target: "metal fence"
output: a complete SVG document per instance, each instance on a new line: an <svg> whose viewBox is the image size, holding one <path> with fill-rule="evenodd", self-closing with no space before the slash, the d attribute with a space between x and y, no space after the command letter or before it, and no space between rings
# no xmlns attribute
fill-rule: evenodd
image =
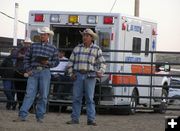
<svg viewBox="0 0 180 131"><path fill-rule="evenodd" d="M105 74L108 79L104 81L97 79L95 95L95 102L97 109L97 111L101 111L103 109L123 109L126 111L131 112L139 110L153 110L162 113L166 110L180 110L180 104L175 102L180 100L180 73L178 69L180 64L179 55L180 57L180 52L155 51L151 52L148 52L150 57L151 61L128 61L122 60L114 61L106 60L107 65L113 65L117 64L128 65L136 64L141 65L149 65L151 68L150 73L136 72L135 73L129 72L113 72L107 71ZM72 94L70 91L72 88L72 82L57 81L53 80L51 82L51 86L48 101L48 111L55 110L53 109L58 109L58 111L63 111L67 109L67 107L71 107L72 103ZM133 83L128 83L124 82L118 83L109 82L109 78L113 75L122 76L140 76L149 77L150 83L145 84ZM138 94L138 90L135 94L112 94L108 92L112 89L117 88L121 88L123 87L127 87L123 89L138 87L138 89L145 88L149 89L149 95ZM117 98L126 98L133 99L136 105L134 106L124 106L120 104L101 104L101 101L106 100L111 100ZM57 95L53 90L54 84L62 84L69 89L69 92L60 92L60 95L65 96L63 99L54 98L55 95ZM22 81L26 81L26 79L9 78L5 78L1 77L0 80L0 103L6 103L7 101L3 94L4 90L2 83L3 80ZM154 73L155 65L170 65L171 69L170 73L163 74L159 73L160 74ZM157 85L153 83L153 80L161 77L166 77L171 81L166 86L162 85ZM160 96L154 96L153 91L157 87L166 90L167 94ZM102 50L105 52L113 52L114 54L119 53L124 53L128 54L128 53L132 54L132 51L118 50ZM149 100L149 104L144 104L138 105L140 99L145 99ZM156 106L151 103L156 100L161 100L161 106ZM8 56L0 55L0 61ZM13 69L6 67L0 67L1 70L6 69ZM21 92L21 90L11 90L14 92ZM173 96L169 94L173 93L171 92L178 93ZM143 51L138 53L140 54L148 53ZM157 60L155 62L154 59L156 56ZM83 106L85 106L85 102L83 102ZM63 49L66 50L73 50L71 49ZM70 84L71 86L66 86ZM106 91L104 91L105 89L106 87ZM179 96L178 92L179 90Z"/></svg>

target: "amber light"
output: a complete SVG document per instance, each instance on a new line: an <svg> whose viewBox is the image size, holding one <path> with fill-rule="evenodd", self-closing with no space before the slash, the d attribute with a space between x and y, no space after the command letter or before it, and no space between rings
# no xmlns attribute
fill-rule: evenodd
<svg viewBox="0 0 180 131"><path fill-rule="evenodd" d="M79 17L76 15L70 15L69 18L69 23L74 23L72 24L77 23L79 22Z"/></svg>

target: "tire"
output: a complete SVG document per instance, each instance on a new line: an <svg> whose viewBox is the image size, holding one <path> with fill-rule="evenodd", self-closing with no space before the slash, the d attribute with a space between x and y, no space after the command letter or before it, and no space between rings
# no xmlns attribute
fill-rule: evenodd
<svg viewBox="0 0 180 131"><path fill-rule="evenodd" d="M162 97L161 101L160 105L155 105L154 108L154 112L157 113L161 113L162 114L166 113L167 106L168 104L167 99L163 98L163 97L167 97L168 95L168 94L167 90L163 89L162 88L162 93L161 97Z"/></svg>
<svg viewBox="0 0 180 131"><path fill-rule="evenodd" d="M134 115L136 113L136 109L138 101L138 100L137 96L138 98L138 94L136 90L133 90L132 95L132 96L129 107L129 113L127 114Z"/></svg>

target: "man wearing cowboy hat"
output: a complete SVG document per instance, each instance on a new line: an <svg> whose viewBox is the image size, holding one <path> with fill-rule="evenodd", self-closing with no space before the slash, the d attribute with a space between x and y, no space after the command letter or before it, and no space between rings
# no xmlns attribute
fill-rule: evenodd
<svg viewBox="0 0 180 131"><path fill-rule="evenodd" d="M25 54L29 48L32 42L30 38L25 38L24 42L23 43L23 47L20 48L17 53L17 57L15 66L16 68L14 76L17 79L28 79L24 77L24 72L25 74L23 59L24 61ZM20 108L22 104L23 99L24 99L26 87L27 82L24 80L21 81L17 80L19 81L14 81L14 86L16 91L18 104L19 104L18 108L20 109Z"/></svg>
<svg viewBox="0 0 180 131"><path fill-rule="evenodd" d="M102 55L102 50L95 44L92 42L98 38L96 33L95 33L90 29L86 29L82 32L80 32L83 38L83 43L76 46L73 51L70 57L68 65L68 71L71 77L74 81L73 86L73 102L72 109L71 120L66 123L69 124L79 124L79 119L81 110L82 102L83 95L84 95L86 100L87 114L87 125L91 125L96 126L95 117L96 112L95 111L95 106L93 98L94 98L94 93L96 81L96 77L102 77L103 73L104 73L106 68L105 61Z"/></svg>
<svg viewBox="0 0 180 131"><path fill-rule="evenodd" d="M24 46L27 47L25 46L29 47L32 42L30 38L26 37L24 41Z"/></svg>
<svg viewBox="0 0 180 131"><path fill-rule="evenodd" d="M32 44L26 54L24 60L24 67L26 71L25 75L23 76L28 77L27 84L26 94L24 98L23 103L21 107L19 112L19 116L17 120L13 120L16 122L22 121L26 121L27 115L28 115L28 111L33 103L34 99L38 93L36 108L36 116L37 122L43 122L44 115L46 112L46 108L50 84L51 75L50 70L50 68L57 66L59 62L58 55L58 51L56 47L52 44L49 43L49 37L53 35L54 33L48 28L50 27L41 27L43 28L37 30L40 35L41 42L39 43L32 43Z"/></svg>

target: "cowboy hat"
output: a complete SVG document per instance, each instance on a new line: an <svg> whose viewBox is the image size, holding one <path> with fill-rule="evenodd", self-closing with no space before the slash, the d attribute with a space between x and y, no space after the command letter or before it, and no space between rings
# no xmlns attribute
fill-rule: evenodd
<svg viewBox="0 0 180 131"><path fill-rule="evenodd" d="M38 28L38 33L42 34L46 34L46 33L50 35L54 35L54 32L53 31L48 28L50 27L41 27L43 28Z"/></svg>
<svg viewBox="0 0 180 131"><path fill-rule="evenodd" d="M24 41L24 43L32 43L31 39L27 37L26 37Z"/></svg>
<svg viewBox="0 0 180 131"><path fill-rule="evenodd" d="M80 30L80 33L81 35L88 34L92 36L94 41L95 39L99 38L97 37L99 36L90 29L88 28L86 29L82 32Z"/></svg>

